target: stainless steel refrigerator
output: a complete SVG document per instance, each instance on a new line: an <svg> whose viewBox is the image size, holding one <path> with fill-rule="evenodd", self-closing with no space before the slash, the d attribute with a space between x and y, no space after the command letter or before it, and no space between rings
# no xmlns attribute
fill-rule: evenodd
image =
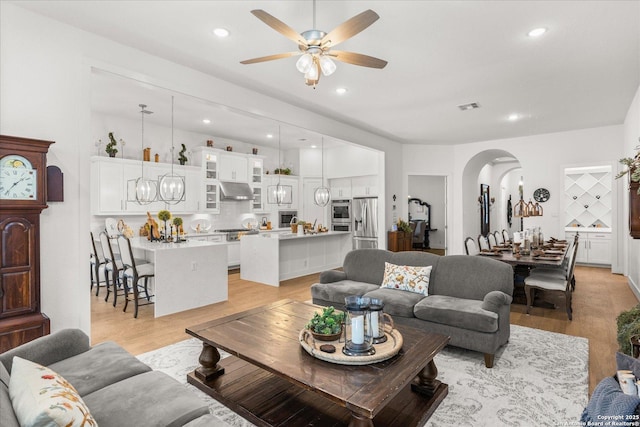
<svg viewBox="0 0 640 427"><path fill-rule="evenodd" d="M353 198L352 206L354 222L353 231L354 229L353 245L353 249L378 248L378 199L375 197L364 197L362 198Z"/></svg>

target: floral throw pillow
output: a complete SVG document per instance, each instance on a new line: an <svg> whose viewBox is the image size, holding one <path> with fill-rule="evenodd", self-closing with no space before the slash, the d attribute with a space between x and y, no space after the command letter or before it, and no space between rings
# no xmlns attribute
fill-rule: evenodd
<svg viewBox="0 0 640 427"><path fill-rule="evenodd" d="M385 271L381 288L387 288L408 291L428 296L428 288L432 266L422 267L397 265L385 262Z"/></svg>
<svg viewBox="0 0 640 427"><path fill-rule="evenodd" d="M42 427L40 426L97 427L97 424L89 412L87 407L73 386L57 373L50 369L33 362L14 356L9 387L9 392L13 408L21 426Z"/></svg>

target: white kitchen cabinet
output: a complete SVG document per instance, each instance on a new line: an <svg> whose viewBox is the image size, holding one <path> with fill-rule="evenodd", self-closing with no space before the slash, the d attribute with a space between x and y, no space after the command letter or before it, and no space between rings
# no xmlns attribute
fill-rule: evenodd
<svg viewBox="0 0 640 427"><path fill-rule="evenodd" d="M168 205L168 209L172 212L181 213L195 213L199 212L202 176L201 168L182 166L174 167L174 173L185 178L185 191L184 200L174 205Z"/></svg>
<svg viewBox="0 0 640 427"><path fill-rule="evenodd" d="M335 178L329 180L329 185L332 199L347 199L352 197L351 178Z"/></svg>
<svg viewBox="0 0 640 427"><path fill-rule="evenodd" d="M241 254L240 241L236 241L234 242L230 242L227 244L228 252L228 267L234 267L240 265Z"/></svg>
<svg viewBox="0 0 640 427"><path fill-rule="evenodd" d="M263 158L248 158L248 170L250 185L253 193L254 199L251 203L251 211L255 213L265 213L265 193L263 179Z"/></svg>
<svg viewBox="0 0 640 427"><path fill-rule="evenodd" d="M203 196L202 203L200 203L200 210L203 210L209 213L220 213L220 188L218 180L206 179L202 181L202 194Z"/></svg>
<svg viewBox="0 0 640 427"><path fill-rule="evenodd" d="M248 167L247 156L240 154L221 154L219 157L218 169L219 167L219 181L244 182L248 182Z"/></svg>
<svg viewBox="0 0 640 427"><path fill-rule="evenodd" d="M360 176L351 178L351 194L353 197L372 196L378 196L377 176L373 175L368 175L366 176Z"/></svg>
<svg viewBox="0 0 640 427"><path fill-rule="evenodd" d="M611 265L611 234L608 232L590 232L579 232L578 250L576 258L577 263ZM565 237L568 241L573 240L576 233L574 232L566 232Z"/></svg>

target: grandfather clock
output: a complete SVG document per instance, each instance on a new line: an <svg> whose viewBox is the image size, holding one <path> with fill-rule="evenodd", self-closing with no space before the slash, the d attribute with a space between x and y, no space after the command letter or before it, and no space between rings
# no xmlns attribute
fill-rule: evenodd
<svg viewBox="0 0 640 427"><path fill-rule="evenodd" d="M49 334L50 330L49 318L41 312L40 295L40 214L46 207L46 155L50 145L54 142L0 135L0 353L41 336Z"/></svg>

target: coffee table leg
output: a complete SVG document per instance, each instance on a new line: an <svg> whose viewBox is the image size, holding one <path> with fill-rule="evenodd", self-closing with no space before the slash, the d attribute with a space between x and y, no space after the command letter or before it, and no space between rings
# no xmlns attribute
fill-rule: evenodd
<svg viewBox="0 0 640 427"><path fill-rule="evenodd" d="M349 424L348 427L374 427L374 425L371 419L358 414L352 412L351 415L351 419Z"/></svg>
<svg viewBox="0 0 640 427"><path fill-rule="evenodd" d="M206 343L203 343L203 348L199 358L200 367L195 369L195 376L202 381L205 382L211 381L224 373L224 368L222 368L217 364L221 358L218 349Z"/></svg>
<svg viewBox="0 0 640 427"><path fill-rule="evenodd" d="M411 383L412 390L417 393L421 394L427 397L432 397L439 386L440 386L441 382L436 379L438 372L435 364L432 359L423 370L418 374L417 378L417 382Z"/></svg>

